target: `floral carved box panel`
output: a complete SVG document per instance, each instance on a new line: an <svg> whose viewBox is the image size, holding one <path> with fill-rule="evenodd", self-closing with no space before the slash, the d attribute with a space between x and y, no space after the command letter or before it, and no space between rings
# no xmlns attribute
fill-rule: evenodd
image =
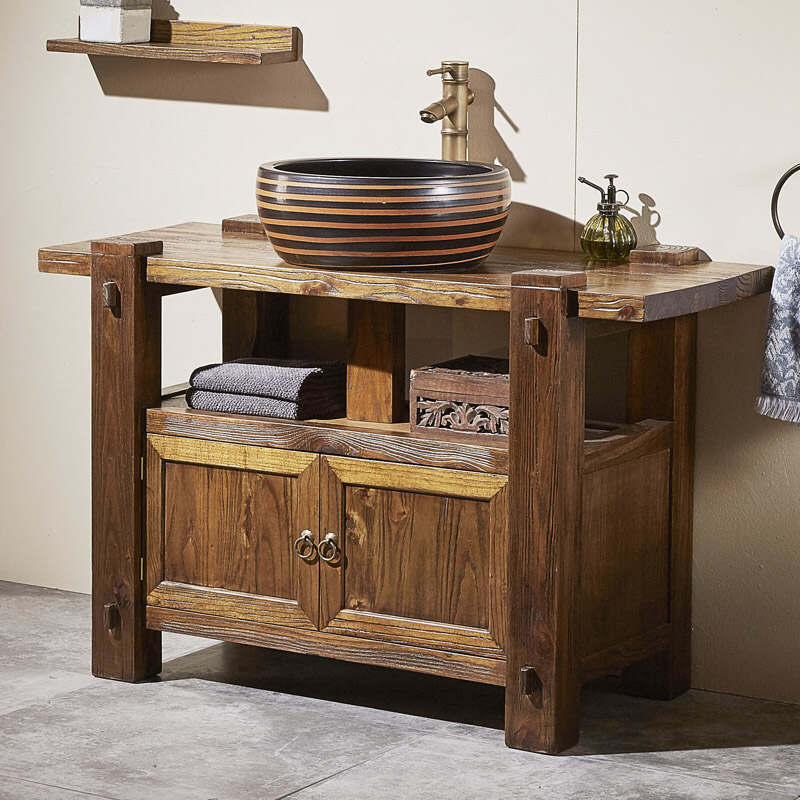
<svg viewBox="0 0 800 800"><path fill-rule="evenodd" d="M501 447L507 445L509 422L509 379L508 360L475 356L461 358L412 371L410 385L410 425L412 434L430 438L490 441Z"/></svg>

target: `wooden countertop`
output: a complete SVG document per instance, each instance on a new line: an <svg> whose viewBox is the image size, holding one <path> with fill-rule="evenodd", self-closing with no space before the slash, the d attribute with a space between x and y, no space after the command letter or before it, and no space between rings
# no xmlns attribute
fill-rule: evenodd
<svg viewBox="0 0 800 800"><path fill-rule="evenodd" d="M586 273L586 287L577 289L580 317L638 322L662 319L709 309L770 290L773 269L769 266L708 261L680 266L637 264L590 267L581 253L500 247L472 273L388 271L359 272L289 266L277 256L264 236L223 233L220 225L191 222L129 235L163 241L163 254L146 258L148 281L176 285L226 288L449 307L506 311L510 308L512 273L523 271L563 270ZM91 241L42 248L39 252L40 272L89 276L91 265ZM244 231L253 220L249 217L236 219L245 220Z"/></svg>

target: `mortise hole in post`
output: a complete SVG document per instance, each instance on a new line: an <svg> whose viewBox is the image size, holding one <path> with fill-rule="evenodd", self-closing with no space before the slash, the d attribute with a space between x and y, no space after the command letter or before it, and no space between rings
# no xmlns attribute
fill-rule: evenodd
<svg viewBox="0 0 800 800"><path fill-rule="evenodd" d="M522 694L528 697L536 708L542 708L542 683L533 666L523 666L520 671L520 686Z"/></svg>
<svg viewBox="0 0 800 800"><path fill-rule="evenodd" d="M110 309L111 313L118 318L121 314L121 295L119 287L117 283L113 281L108 281L103 283L102 287L103 297L103 302L106 307Z"/></svg>
<svg viewBox="0 0 800 800"><path fill-rule="evenodd" d="M118 606L114 603L108 603L103 606L103 615L104 625L107 630L112 633L113 633L120 628L121 618Z"/></svg>

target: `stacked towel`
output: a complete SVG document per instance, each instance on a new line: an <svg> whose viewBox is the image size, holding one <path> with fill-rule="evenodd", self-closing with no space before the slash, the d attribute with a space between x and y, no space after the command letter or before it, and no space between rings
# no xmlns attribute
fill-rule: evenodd
<svg viewBox="0 0 800 800"><path fill-rule="evenodd" d="M314 362L297 360L258 359L253 358L199 367L190 376L190 388L186 396L189 407L209 411L292 419L325 418L344 416L345 410L346 365L342 362Z"/></svg>

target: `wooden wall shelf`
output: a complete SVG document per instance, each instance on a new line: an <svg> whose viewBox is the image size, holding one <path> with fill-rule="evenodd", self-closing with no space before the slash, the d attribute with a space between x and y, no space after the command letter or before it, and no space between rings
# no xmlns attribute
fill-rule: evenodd
<svg viewBox="0 0 800 800"><path fill-rule="evenodd" d="M47 40L47 51L138 58L252 65L298 61L300 52L300 30L294 27L284 27L196 22L176 20L153 20L150 43L137 44L114 44L86 42L76 38Z"/></svg>

